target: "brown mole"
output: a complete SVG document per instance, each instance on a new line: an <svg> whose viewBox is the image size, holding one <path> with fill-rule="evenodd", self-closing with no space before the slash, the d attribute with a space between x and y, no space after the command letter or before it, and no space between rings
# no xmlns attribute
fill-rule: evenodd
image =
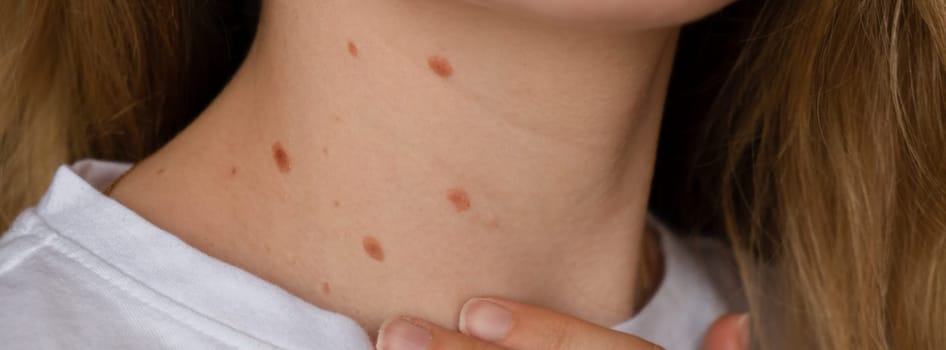
<svg viewBox="0 0 946 350"><path fill-rule="evenodd" d="M235 176L237 174L238 170L239 169L235 166L232 166L230 170L230 174L231 176Z"/></svg>
<svg viewBox="0 0 946 350"><path fill-rule="evenodd" d="M471 206L469 195L466 191L460 188L452 188L447 191L447 198L453 205L457 212L462 212L468 210Z"/></svg>
<svg viewBox="0 0 946 350"><path fill-rule="evenodd" d="M348 51L352 57L358 57L359 53L359 49L358 47L353 41L349 40L347 44Z"/></svg>
<svg viewBox="0 0 946 350"><path fill-rule="evenodd" d="M158 176L159 175L163 174L166 170L165 168L160 168L157 172Z"/></svg>
<svg viewBox="0 0 946 350"><path fill-rule="evenodd" d="M428 58L428 64L432 71L442 78L449 78L453 73L453 68L450 62L446 58L437 55L433 55Z"/></svg>
<svg viewBox="0 0 946 350"><path fill-rule="evenodd" d="M333 206L337 208L340 207L340 203L341 204L339 200L334 200L333 202Z"/></svg>
<svg viewBox="0 0 946 350"><path fill-rule="evenodd" d="M383 249L379 241L375 238L370 236L363 237L363 246L364 250L369 257L379 262L384 260L385 256Z"/></svg>
<svg viewBox="0 0 946 350"><path fill-rule="evenodd" d="M272 145L273 158L280 172L284 173L288 173L291 169L291 160L288 154L285 149L280 142L277 142Z"/></svg>

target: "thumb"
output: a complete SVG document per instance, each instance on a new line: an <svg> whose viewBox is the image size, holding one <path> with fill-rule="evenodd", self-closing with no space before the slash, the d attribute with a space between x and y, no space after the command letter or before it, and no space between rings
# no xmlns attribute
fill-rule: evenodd
<svg viewBox="0 0 946 350"><path fill-rule="evenodd" d="M703 350L748 350L749 346L750 332L748 318L748 314L729 314L720 318L711 325L707 331L703 341Z"/></svg>

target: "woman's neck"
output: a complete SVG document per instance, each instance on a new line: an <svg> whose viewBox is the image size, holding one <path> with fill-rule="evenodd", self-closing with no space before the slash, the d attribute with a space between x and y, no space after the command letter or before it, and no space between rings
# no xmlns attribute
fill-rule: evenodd
<svg viewBox="0 0 946 350"><path fill-rule="evenodd" d="M606 325L630 316L658 130L675 45L676 29L638 33L581 29L581 25L542 23L500 15L452 0L364 1L327 0L315 2L265 1L258 37L243 67L216 101L184 132L154 156L140 163L115 189L112 196L151 221L205 252L256 274L317 305L349 315L372 332L387 317L406 312L453 327L462 301L476 295L495 295L543 305Z"/></svg>

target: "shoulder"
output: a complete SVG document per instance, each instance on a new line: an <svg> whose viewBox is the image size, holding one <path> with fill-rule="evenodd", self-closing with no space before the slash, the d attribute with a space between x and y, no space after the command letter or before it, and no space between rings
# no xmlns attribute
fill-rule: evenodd
<svg viewBox="0 0 946 350"><path fill-rule="evenodd" d="M196 331L153 302L155 298L145 299L140 296L148 292L117 272L113 263L102 259L69 236L64 234L43 214L42 205L22 213L0 240L0 330L0 339L3 343L2 348L19 349L109 348L177 348L182 346L200 344L202 348L233 348L215 337ZM74 220L92 222L103 219L82 215ZM174 333L175 339L164 337Z"/></svg>
<svg viewBox="0 0 946 350"><path fill-rule="evenodd" d="M202 348L239 348L238 344L261 344L248 341L240 341L238 336L223 337L207 332L186 322L186 313L168 312L170 302L141 297L149 291L115 272L114 267L47 224L41 215L32 209L23 213L0 241L0 339L5 349L128 348L184 348L196 346ZM247 346L247 348L268 348L265 346Z"/></svg>
<svg viewBox="0 0 946 350"><path fill-rule="evenodd" d="M254 349L287 348L367 349L371 345L362 329L352 320L310 305L273 285L206 255L146 221L99 192L98 188L114 179L125 167L96 163L81 163L71 168L61 168L40 203L22 214L0 241L0 349L114 349L241 348Z"/></svg>
<svg viewBox="0 0 946 350"><path fill-rule="evenodd" d="M71 259L69 251L63 247L62 238L38 216L33 208L20 215L11 228L0 240L0 296L0 311L0 337L4 342L4 347L15 348L66 348L72 346L74 331L85 313L94 314L103 310L90 309L94 305L78 300L83 284L76 281L89 278L84 271L76 270L82 266Z"/></svg>
<svg viewBox="0 0 946 350"><path fill-rule="evenodd" d="M16 219L9 230L0 237L0 278L28 263L38 255L43 255L50 246L50 241L55 238L55 232L36 214L34 209L28 209Z"/></svg>

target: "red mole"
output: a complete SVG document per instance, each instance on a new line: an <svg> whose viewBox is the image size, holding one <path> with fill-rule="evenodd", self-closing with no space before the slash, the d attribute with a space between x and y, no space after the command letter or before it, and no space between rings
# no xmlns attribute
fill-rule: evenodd
<svg viewBox="0 0 946 350"><path fill-rule="evenodd" d="M380 243L376 238L369 236L363 238L363 246L364 250L369 257L377 261L383 261L385 257L383 249Z"/></svg>
<svg viewBox="0 0 946 350"><path fill-rule="evenodd" d="M435 55L428 58L428 64L432 71L442 78L449 78L453 73L453 68L449 61L445 57Z"/></svg>
<svg viewBox="0 0 946 350"><path fill-rule="evenodd" d="M348 51L352 57L358 57L359 53L359 49L358 47L353 41L349 40L347 44Z"/></svg>
<svg viewBox="0 0 946 350"><path fill-rule="evenodd" d="M466 191L460 188L452 188L447 191L447 199L450 201L457 212L462 212L468 210L471 206L469 195Z"/></svg>
<svg viewBox="0 0 946 350"><path fill-rule="evenodd" d="M291 161L288 154L282 144L277 142L272 145L273 158L280 172L284 173L288 173L291 169Z"/></svg>

